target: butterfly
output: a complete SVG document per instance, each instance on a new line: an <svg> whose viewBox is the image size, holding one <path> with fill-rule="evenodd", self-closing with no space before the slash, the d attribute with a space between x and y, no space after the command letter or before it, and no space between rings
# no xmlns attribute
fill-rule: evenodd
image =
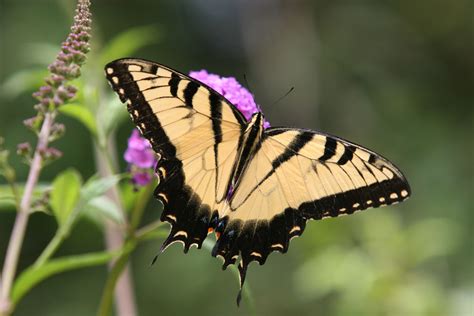
<svg viewBox="0 0 474 316"><path fill-rule="evenodd" d="M248 266L253 260L263 265L271 251L287 252L291 239L302 234L308 221L349 214L369 208L399 203L409 197L411 192L408 182L399 169L386 159L370 150L341 138L306 129L279 127L263 128L264 118L261 112L255 113L248 122L235 106L207 85L161 64L140 59L129 58L113 61L105 66L106 77L114 90L126 105L133 121L142 134L150 143L158 158L155 171L160 181L153 195L165 205L160 219L171 224L170 232L161 248L160 253L174 242L183 243L185 253L193 245L200 249L208 234L215 232L216 240L211 256L223 258L223 269L239 260L240 288L237 298L239 304Z"/></svg>

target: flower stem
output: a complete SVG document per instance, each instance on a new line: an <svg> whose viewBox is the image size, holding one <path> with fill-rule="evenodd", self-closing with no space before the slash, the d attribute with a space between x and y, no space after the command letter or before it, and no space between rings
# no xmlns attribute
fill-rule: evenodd
<svg viewBox="0 0 474 316"><path fill-rule="evenodd" d="M109 266L110 269L104 290L98 314L107 316L110 314L113 298L113 293L115 293L115 300L118 316L133 316L137 314L133 286L130 270L128 268L129 253L134 247L133 245L129 250L124 252L120 257ZM109 154L116 151L110 149L115 148L115 146L109 142L107 148L101 148L100 144L95 143L95 154L97 166L100 176L105 177L114 174L115 157ZM110 221L105 221L105 235L106 247L108 251L113 251L128 246L124 242L124 231L114 223ZM106 193L111 200L124 212L119 195L118 189L115 185Z"/></svg>
<svg viewBox="0 0 474 316"><path fill-rule="evenodd" d="M47 112L45 116L39 136L38 141L30 169L18 212L11 235L5 258L2 274L2 280L0 291L0 314L9 315L11 306L10 294L17 267L20 251L24 238L29 216L33 191L38 181L40 172L42 168L43 159L41 153L47 148L51 127L54 121L55 113Z"/></svg>
<svg viewBox="0 0 474 316"><path fill-rule="evenodd" d="M127 271L128 273L127 267L129 258L132 251L136 246L136 241L130 240L125 244L121 255L114 263L110 270L102 295L101 301L97 315L100 316L109 316L111 313L114 294L117 299L118 293L126 293L126 290L116 290L124 286L120 284L120 279L123 279L124 272ZM132 315L132 314L120 314L120 312L126 312L126 310L118 305L117 310L118 315ZM137 313L133 310L133 315Z"/></svg>
<svg viewBox="0 0 474 316"><path fill-rule="evenodd" d="M165 225L165 222L159 221L161 220L157 220L153 222L144 226L137 230L135 234L135 238L139 241L145 240L151 237L155 237L159 235L161 237L166 237L166 232L162 232L162 234L159 232L157 230Z"/></svg>
<svg viewBox="0 0 474 316"><path fill-rule="evenodd" d="M249 283L247 282L244 287L243 294L246 300L246 304L248 305L249 311L249 315L257 315L256 309L255 306L255 302L254 302ZM213 247L212 245L212 241L208 239L206 239L203 244L203 248L209 250L207 251L211 252ZM240 282L240 278L239 271L236 265L230 265L230 269L232 270L235 275L238 281L239 282Z"/></svg>
<svg viewBox="0 0 474 316"><path fill-rule="evenodd" d="M131 216L129 228L129 235L133 235L138 227L143 216L143 213L150 198L156 186L156 180L153 180L141 190L131 213Z"/></svg>
<svg viewBox="0 0 474 316"><path fill-rule="evenodd" d="M46 263L49 259L56 251L59 247L63 241L65 235L62 228L59 228L59 229L51 240L38 258L35 262L33 266L36 268L38 268Z"/></svg>

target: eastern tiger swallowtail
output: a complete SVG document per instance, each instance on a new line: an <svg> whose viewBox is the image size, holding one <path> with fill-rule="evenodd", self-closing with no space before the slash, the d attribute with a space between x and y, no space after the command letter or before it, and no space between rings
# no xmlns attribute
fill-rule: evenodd
<svg viewBox="0 0 474 316"><path fill-rule="evenodd" d="M160 219L171 224L170 234L163 244L161 251L174 242L182 242L186 253L193 244L200 248L208 233L215 232L217 240L211 255L223 257L223 269L240 258L238 269L240 273L241 285L237 301L239 303L248 265L252 260L264 264L271 251L287 252L291 238L302 235L308 219L320 219L352 213L372 207L378 207L404 201L410 194L410 188L403 174L390 162L372 151L343 139L312 130L281 127L263 128L263 114L255 113L248 123L238 109L218 93L206 85L166 66L145 60L131 58L113 61L105 66L107 79L127 107L133 121L159 157L155 170L160 179L154 195L165 205Z"/></svg>

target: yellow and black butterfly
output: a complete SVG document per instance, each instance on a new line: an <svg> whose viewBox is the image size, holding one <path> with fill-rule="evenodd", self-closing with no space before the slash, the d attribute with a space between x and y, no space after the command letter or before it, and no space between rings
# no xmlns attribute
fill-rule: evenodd
<svg viewBox="0 0 474 316"><path fill-rule="evenodd" d="M148 139L159 159L156 168L160 181L154 195L165 205L160 220L171 223L171 230L161 249L175 242L182 242L186 253L193 244L200 248L208 233L215 232L217 240L211 255L223 257L224 268L240 259L238 268L242 279L238 299L239 303L247 267L252 260L263 265L271 251L287 252L291 239L303 233L307 220L339 216L370 208L401 202L410 195L410 187L402 173L389 161L368 149L337 137L310 130L281 127L263 129L263 113L255 113L248 122L237 108L210 87L175 70L154 62L131 58L113 61L105 66L107 79L127 107L133 121L144 137Z"/></svg>

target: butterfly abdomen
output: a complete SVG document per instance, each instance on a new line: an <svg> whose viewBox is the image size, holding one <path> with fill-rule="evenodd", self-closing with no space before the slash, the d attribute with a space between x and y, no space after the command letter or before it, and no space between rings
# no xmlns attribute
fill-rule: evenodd
<svg viewBox="0 0 474 316"><path fill-rule="evenodd" d="M259 112L253 115L245 130L242 135L242 139L240 147L238 150L238 155L237 164L235 164L234 169L232 173L232 180L228 192L233 192L237 189L241 177L245 171L251 159L259 148L260 147L264 129L263 124L264 124L263 115ZM233 198L231 193L228 197L229 201Z"/></svg>

